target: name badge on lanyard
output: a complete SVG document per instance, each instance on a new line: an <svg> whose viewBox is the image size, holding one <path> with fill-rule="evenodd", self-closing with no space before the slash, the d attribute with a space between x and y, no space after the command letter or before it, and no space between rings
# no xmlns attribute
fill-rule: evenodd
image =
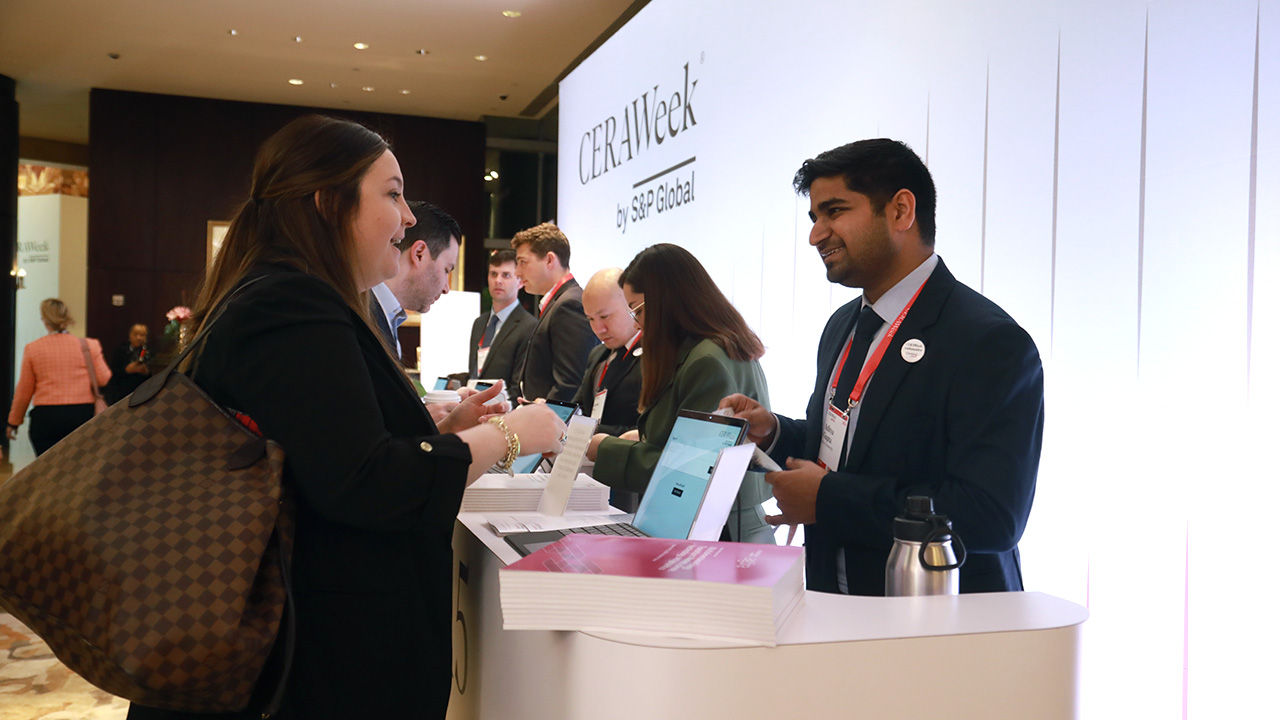
<svg viewBox="0 0 1280 720"><path fill-rule="evenodd" d="M477 349L477 373L480 373L485 366L486 360L492 346Z"/></svg>
<svg viewBox="0 0 1280 720"><path fill-rule="evenodd" d="M590 414L593 419L600 420L602 419L603 412L607 398L608 392L606 389L601 389L595 393L592 409Z"/></svg>
<svg viewBox="0 0 1280 720"><path fill-rule="evenodd" d="M833 470L838 469L843 449L846 443L850 412L861 400L867 383L876 370L903 321L924 287L923 283L888 329L878 345L867 358L851 391L845 411L836 406L835 390L852 345L852 337L847 343L844 352L834 373L827 394L827 410L824 418L818 462L824 469Z"/></svg>
<svg viewBox="0 0 1280 720"><path fill-rule="evenodd" d="M818 462L824 469L832 470L838 467L848 428L849 415L835 406L831 401L833 392L828 390L827 411L824 420Z"/></svg>

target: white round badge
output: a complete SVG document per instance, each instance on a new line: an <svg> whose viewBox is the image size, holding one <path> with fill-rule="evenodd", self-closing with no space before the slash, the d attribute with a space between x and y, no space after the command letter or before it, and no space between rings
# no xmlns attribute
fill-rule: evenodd
<svg viewBox="0 0 1280 720"><path fill-rule="evenodd" d="M904 343L901 349L901 355L904 360L909 363L914 363L919 361L925 354L925 345L920 339L910 339Z"/></svg>
<svg viewBox="0 0 1280 720"><path fill-rule="evenodd" d="M636 347L633 352L633 356L638 357L642 355L643 353L643 348L641 347Z"/></svg>

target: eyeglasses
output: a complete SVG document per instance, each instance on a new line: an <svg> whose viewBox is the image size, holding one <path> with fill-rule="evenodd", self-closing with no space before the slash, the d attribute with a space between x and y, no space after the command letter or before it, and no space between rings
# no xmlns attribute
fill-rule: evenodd
<svg viewBox="0 0 1280 720"><path fill-rule="evenodd" d="M633 307L628 306L628 310L630 315L634 322L639 323L638 315L642 310L646 302L642 301L640 303L633 308Z"/></svg>

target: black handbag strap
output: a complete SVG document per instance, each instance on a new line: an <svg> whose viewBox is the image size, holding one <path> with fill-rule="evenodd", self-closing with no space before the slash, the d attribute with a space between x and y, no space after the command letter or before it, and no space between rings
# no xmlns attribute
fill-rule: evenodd
<svg viewBox="0 0 1280 720"><path fill-rule="evenodd" d="M202 329L163 370L157 373L139 386L129 398L128 403L129 407L136 407L150 401L165 385L171 375L197 346L202 343L215 323L221 316L232 299L249 287L266 278L269 274L263 274L245 281L223 298L210 314Z"/></svg>

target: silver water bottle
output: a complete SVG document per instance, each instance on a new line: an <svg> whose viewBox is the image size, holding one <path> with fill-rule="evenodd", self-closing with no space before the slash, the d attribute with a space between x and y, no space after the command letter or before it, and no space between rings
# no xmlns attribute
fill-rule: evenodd
<svg viewBox="0 0 1280 720"><path fill-rule="evenodd" d="M962 541L953 531L948 517L934 512L932 497L908 496L902 516L894 519L894 543L886 563L885 578L886 596L904 596L958 594L959 570L965 559L965 549ZM953 538L959 551L959 559L952 546Z"/></svg>

